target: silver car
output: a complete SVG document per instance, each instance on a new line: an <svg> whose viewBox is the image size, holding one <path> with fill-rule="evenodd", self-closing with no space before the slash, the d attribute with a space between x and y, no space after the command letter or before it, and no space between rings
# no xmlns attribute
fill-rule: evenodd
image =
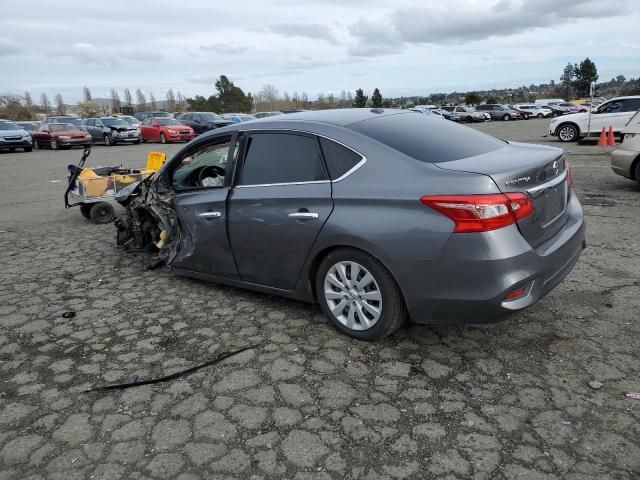
<svg viewBox="0 0 640 480"><path fill-rule="evenodd" d="M408 319L418 323L491 322L528 307L550 292L573 269L585 244L582 208L572 188L569 165L560 148L506 142L455 123L406 111L374 108L317 111L271 117L214 130L191 141L152 178L130 186L117 198L126 208L126 215L117 223L119 244L132 251L154 251L153 264L165 263L177 274L233 285L319 304L323 312L339 330L358 339L373 340L391 334Z"/></svg>
<svg viewBox="0 0 640 480"><path fill-rule="evenodd" d="M5 150L12 152L19 148L26 152L31 152L33 147L31 134L23 128L17 125L13 122L9 120L0 119L0 151Z"/></svg>
<svg viewBox="0 0 640 480"><path fill-rule="evenodd" d="M640 109L638 111L621 132L622 142L611 154L611 166L614 172L631 180L636 181L640 187Z"/></svg>

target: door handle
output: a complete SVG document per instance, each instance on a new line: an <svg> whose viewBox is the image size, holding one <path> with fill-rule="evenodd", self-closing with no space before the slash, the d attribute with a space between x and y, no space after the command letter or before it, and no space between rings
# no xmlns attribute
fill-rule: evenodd
<svg viewBox="0 0 640 480"><path fill-rule="evenodd" d="M314 212L294 212L296 213L292 213L288 214L288 217L298 219L317 219L319 218L319 214Z"/></svg>
<svg viewBox="0 0 640 480"><path fill-rule="evenodd" d="M210 212L205 212L201 213L198 215L199 217L212 218L218 218L222 216L221 212L216 212L208 211Z"/></svg>

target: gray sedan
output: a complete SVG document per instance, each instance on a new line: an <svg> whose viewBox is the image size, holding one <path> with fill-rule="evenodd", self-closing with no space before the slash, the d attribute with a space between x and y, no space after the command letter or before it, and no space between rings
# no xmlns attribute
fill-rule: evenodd
<svg viewBox="0 0 640 480"><path fill-rule="evenodd" d="M128 213L117 223L119 244L132 251L154 251L153 264L166 263L175 273L320 304L322 311L339 330L358 339L375 340L393 333L407 319L420 323L491 322L528 307L550 292L573 269L585 244L582 209L572 188L569 164L559 148L505 142L463 126L406 111L375 109L347 109L318 111L272 117L222 128L192 140L151 179L129 187L118 198Z"/></svg>

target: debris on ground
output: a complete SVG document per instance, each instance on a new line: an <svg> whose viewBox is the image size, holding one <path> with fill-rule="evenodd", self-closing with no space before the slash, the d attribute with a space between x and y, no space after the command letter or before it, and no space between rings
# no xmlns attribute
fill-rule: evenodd
<svg viewBox="0 0 640 480"><path fill-rule="evenodd" d="M603 387L603 383L593 380L595 381L591 381L587 384L593 389L599 389Z"/></svg>
<svg viewBox="0 0 640 480"><path fill-rule="evenodd" d="M61 316L64 318L72 318L76 316L76 312L72 311L66 311L61 314Z"/></svg>
<svg viewBox="0 0 640 480"><path fill-rule="evenodd" d="M625 397L635 399L640 400L640 392L636 392L628 391L630 392L625 392Z"/></svg>

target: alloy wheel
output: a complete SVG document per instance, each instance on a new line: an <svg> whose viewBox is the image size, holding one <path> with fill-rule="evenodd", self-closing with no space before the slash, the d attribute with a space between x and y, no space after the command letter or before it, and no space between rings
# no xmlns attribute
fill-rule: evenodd
<svg viewBox="0 0 640 480"><path fill-rule="evenodd" d="M56 139L54 138L52 138L50 142L50 145L51 149L56 150L58 149L58 144Z"/></svg>
<svg viewBox="0 0 640 480"><path fill-rule="evenodd" d="M327 271L324 281L324 297L329 309L338 321L349 329L359 331L371 329L378 321L382 313L382 295L378 283L371 273L361 264L350 261L342 261L335 264Z"/></svg>
<svg viewBox="0 0 640 480"><path fill-rule="evenodd" d="M576 133L575 128L570 125L566 125L560 129L558 133L558 137L563 141L568 142L573 141L576 135Z"/></svg>

